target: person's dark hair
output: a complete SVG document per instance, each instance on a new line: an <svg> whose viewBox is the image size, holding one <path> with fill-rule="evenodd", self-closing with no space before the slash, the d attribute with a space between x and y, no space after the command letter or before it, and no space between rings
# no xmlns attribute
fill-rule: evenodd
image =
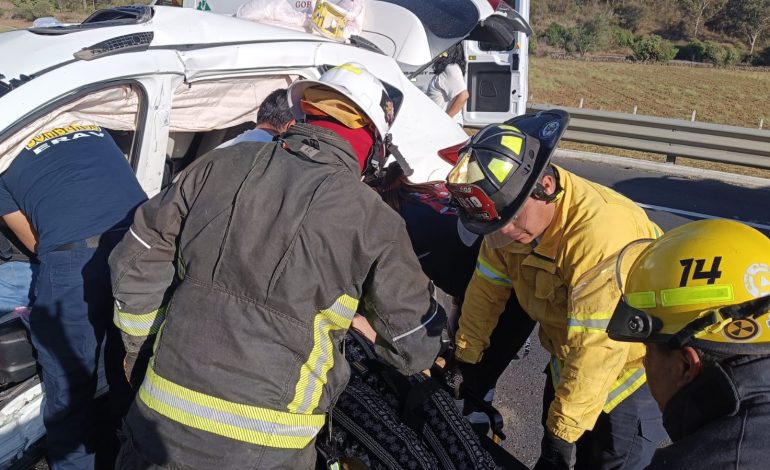
<svg viewBox="0 0 770 470"><path fill-rule="evenodd" d="M740 355L722 353L704 350L696 347L689 346L693 348L700 358L705 367L728 362L739 357ZM651 347L657 349L658 352L665 355L673 354L674 350L666 344L658 343L651 343L647 344L648 349Z"/></svg>
<svg viewBox="0 0 770 470"><path fill-rule="evenodd" d="M294 118L289 107L287 95L287 91L284 87L273 91L264 99L259 108L257 115L257 124L266 123L277 129L281 129L291 122Z"/></svg>
<svg viewBox="0 0 770 470"><path fill-rule="evenodd" d="M370 186L377 192L388 205L396 211L400 213L401 203L411 198L410 194L416 193L427 194L436 194L436 183L429 182L420 184L411 183L404 173L402 167L397 163L391 163L386 169L384 176L375 179L369 182Z"/></svg>
<svg viewBox="0 0 770 470"><path fill-rule="evenodd" d="M451 47L445 52L446 56L442 55L433 62L433 72L437 75L443 73L447 66L451 64L457 64L464 73L466 63L462 43L458 43Z"/></svg>

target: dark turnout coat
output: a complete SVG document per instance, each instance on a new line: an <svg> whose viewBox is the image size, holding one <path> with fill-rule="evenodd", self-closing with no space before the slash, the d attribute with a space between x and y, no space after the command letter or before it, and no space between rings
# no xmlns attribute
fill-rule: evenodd
<svg viewBox="0 0 770 470"><path fill-rule="evenodd" d="M656 451L649 469L695 470L710 469L757 470L770 468L770 460L767 455L770 441L770 356L744 356L721 365L708 367L697 379L677 393L666 406L664 413L664 425L674 444Z"/></svg>
<svg viewBox="0 0 770 470"><path fill-rule="evenodd" d="M360 182L357 160L349 144L330 131L300 123L277 143L244 143L207 154L185 171L171 187L138 208L132 228L110 257L116 302L115 323L122 329L128 350L146 348L156 334L154 356L125 425L131 445L146 459L157 464L193 468L300 468L312 460L312 442L325 421L325 414L346 384L350 369L338 347L356 311L362 311L378 333L376 352L406 375L431 367L438 351L444 317L431 300L428 281L414 255L401 218L384 204L376 193Z"/></svg>

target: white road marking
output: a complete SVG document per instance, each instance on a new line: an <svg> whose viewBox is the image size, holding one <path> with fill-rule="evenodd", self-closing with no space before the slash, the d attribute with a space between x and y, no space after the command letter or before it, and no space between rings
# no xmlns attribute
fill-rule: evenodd
<svg viewBox="0 0 770 470"><path fill-rule="evenodd" d="M649 209L658 211L662 211L685 216L695 217L703 219L728 219L725 217L722 217L706 214L682 210L668 207L645 204L636 202L638 203L636 204L645 209ZM760 230L770 231L770 225L748 222L737 219L729 219L727 220L735 220Z"/></svg>

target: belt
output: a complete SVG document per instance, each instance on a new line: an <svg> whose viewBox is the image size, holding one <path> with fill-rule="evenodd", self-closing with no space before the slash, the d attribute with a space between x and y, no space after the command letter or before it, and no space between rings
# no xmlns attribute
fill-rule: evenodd
<svg viewBox="0 0 770 470"><path fill-rule="evenodd" d="M55 251L68 251L76 248L81 247L95 248L99 246L99 242L101 238L101 234L91 237L84 240L62 244L52 250Z"/></svg>
<svg viewBox="0 0 770 470"><path fill-rule="evenodd" d="M79 247L96 248L99 246L102 236L112 233L117 232L123 233L129 229L125 228L121 228L119 229L112 229L105 232L88 238L84 240L77 241L63 244L56 247L51 251L68 251Z"/></svg>

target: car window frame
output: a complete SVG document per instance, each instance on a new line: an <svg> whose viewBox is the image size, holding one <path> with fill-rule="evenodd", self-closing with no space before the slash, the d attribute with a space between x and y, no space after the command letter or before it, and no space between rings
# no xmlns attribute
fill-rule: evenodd
<svg viewBox="0 0 770 470"><path fill-rule="evenodd" d="M73 102L89 94L111 88L129 85L135 90L138 96L139 105L136 114L134 134L127 160L132 169L136 174L139 157L138 153L142 146L145 132L149 102L147 90L140 81L133 79L123 79L119 80L112 80L86 85L72 90L64 96L58 98L43 106L36 109L25 115L0 133L0 142L4 141L31 123L54 110Z"/></svg>

